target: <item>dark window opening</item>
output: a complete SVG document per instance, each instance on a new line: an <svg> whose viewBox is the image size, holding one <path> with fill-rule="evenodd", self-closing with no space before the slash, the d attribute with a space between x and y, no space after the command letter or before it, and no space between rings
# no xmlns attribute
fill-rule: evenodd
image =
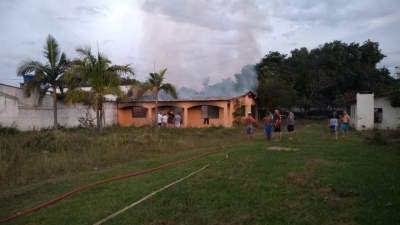
<svg viewBox="0 0 400 225"><path fill-rule="evenodd" d="M374 123L382 123L383 117L383 109L381 108L374 108Z"/></svg>
<svg viewBox="0 0 400 225"><path fill-rule="evenodd" d="M256 118L256 116L257 110L256 105L251 105L251 110L252 116Z"/></svg>
<svg viewBox="0 0 400 225"><path fill-rule="evenodd" d="M240 116L246 116L245 107L245 105L242 105L240 108Z"/></svg>
<svg viewBox="0 0 400 225"><path fill-rule="evenodd" d="M147 113L147 109L143 107L136 106L132 108L132 117L135 118L146 118Z"/></svg>
<svg viewBox="0 0 400 225"><path fill-rule="evenodd" d="M202 117L203 119L206 118L218 119L219 117L219 107L215 106L213 106L203 105L202 107L201 105Z"/></svg>

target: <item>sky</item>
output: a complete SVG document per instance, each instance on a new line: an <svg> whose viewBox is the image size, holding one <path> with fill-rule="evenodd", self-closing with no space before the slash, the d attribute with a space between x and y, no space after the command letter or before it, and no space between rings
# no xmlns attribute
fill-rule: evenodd
<svg viewBox="0 0 400 225"><path fill-rule="evenodd" d="M255 64L270 51L280 51L288 54L292 49L303 47L314 48L321 44L335 40L347 42L363 42L369 39L379 42L383 53L387 56L380 65L393 71L395 66L400 66L400 0L394 0L249 0L71 0L67 1L51 0L0 0L0 83L16 85L23 80L16 76L16 68L25 60L38 60L44 62L43 53L43 45L48 34L53 35L58 41L61 49L71 58L76 58L75 48L88 46L97 51L97 42L101 52L105 53L115 64L131 64L135 71L135 77L143 81L151 71L168 67L167 80L179 87L185 86L199 89L205 79L209 78L211 84L232 76L247 64Z"/></svg>

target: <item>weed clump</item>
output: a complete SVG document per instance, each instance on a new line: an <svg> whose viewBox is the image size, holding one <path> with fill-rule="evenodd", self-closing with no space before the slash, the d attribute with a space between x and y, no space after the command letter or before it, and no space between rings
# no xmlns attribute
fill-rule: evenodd
<svg viewBox="0 0 400 225"><path fill-rule="evenodd" d="M365 137L365 141L369 144L382 145L387 145L388 143L388 142L387 138L383 135L382 131L378 130L379 129L374 129L372 132L372 134L368 135Z"/></svg>

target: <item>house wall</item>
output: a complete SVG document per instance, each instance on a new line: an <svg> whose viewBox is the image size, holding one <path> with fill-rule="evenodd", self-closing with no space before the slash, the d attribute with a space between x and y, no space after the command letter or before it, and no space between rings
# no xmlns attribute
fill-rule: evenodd
<svg viewBox="0 0 400 225"><path fill-rule="evenodd" d="M209 119L209 126L220 126L231 127L234 119L232 114L234 111L234 100L233 100L191 101L182 101L160 102L158 107L164 107L179 108L182 113L183 121L183 127L205 127L201 118L201 105L209 105L219 107L219 119ZM155 113L155 102L132 102L127 105L121 104L118 109L118 123L122 126L137 126L150 125L154 123ZM245 105L246 112L250 112L252 104L254 107L256 104L254 99L246 95L237 98L243 106ZM132 106L138 106L146 108L148 112L146 118L132 118ZM257 118L257 114L253 116Z"/></svg>
<svg viewBox="0 0 400 225"><path fill-rule="evenodd" d="M0 84L0 124L3 126L13 126L20 130L27 130L48 128L53 126L53 105L51 96L45 96L40 104L34 101L37 96L25 97L21 88L5 86ZM80 117L86 117L86 114L89 110L89 116L94 119L95 117L95 112L90 108L81 104L65 105L60 101L58 104L58 122L61 126L68 127L75 127L80 125L79 120ZM105 118L105 125L112 125L117 123L117 111L116 104L112 102L107 102L104 104Z"/></svg>
<svg viewBox="0 0 400 225"><path fill-rule="evenodd" d="M201 117L201 108L200 106L196 106L198 107L189 108L188 113L188 123L187 127L199 127L218 126L226 126L225 121L226 123L226 119L224 117L224 109L219 107L219 118L209 118L209 125L205 125L203 124L203 120Z"/></svg>
<svg viewBox="0 0 400 225"><path fill-rule="evenodd" d="M375 123L375 128L382 129L396 129L400 128L400 107L392 107L388 98L375 98L374 104L374 108L382 108L383 112L382 117L382 123Z"/></svg>
<svg viewBox="0 0 400 225"><path fill-rule="evenodd" d="M8 127L17 125L16 124L18 112L18 99L14 97L5 95L2 95L0 91L0 125Z"/></svg>
<svg viewBox="0 0 400 225"><path fill-rule="evenodd" d="M357 93L356 98L356 105L355 114L356 114L354 123L357 130L361 130L372 129L374 128L374 94L363 94Z"/></svg>

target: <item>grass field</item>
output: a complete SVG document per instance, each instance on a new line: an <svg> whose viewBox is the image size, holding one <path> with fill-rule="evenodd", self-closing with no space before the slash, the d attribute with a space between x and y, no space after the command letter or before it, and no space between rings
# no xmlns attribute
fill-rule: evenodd
<svg viewBox="0 0 400 225"><path fill-rule="evenodd" d="M207 169L159 194L104 224L194 224L325 224L329 225L382 224L400 224L400 145L395 143L385 145L366 142L363 135L353 132L350 137L337 141L331 138L324 123L303 123L299 127L294 140L290 141L286 137L281 141L265 142L259 129L254 140L246 140L239 129L225 129L219 128L164 131L154 136L152 128L128 129L112 128L103 135L95 136L80 130L58 131L58 146L75 146L79 149L66 149L48 153L47 159L31 154L39 159L48 161L54 159L68 162L59 170L49 171L38 178L33 177L41 170L31 172L27 169L13 171L16 176L21 175L24 179L7 180L13 173L3 171L2 190L0 197L0 217L28 208L81 185L101 179L143 169L200 154L212 145L221 148L221 152L177 167L104 185L81 192L54 205L8 224L74 224L92 224L137 200L145 195L206 165L210 165ZM3 137L1 146L18 146L14 136L39 135L32 133ZM63 138L71 136L82 142L62 142ZM14 164L22 164L28 157L19 155ZM43 171L58 165L50 163L42 166ZM11 168L9 161L3 160L3 168ZM132 133L148 139L133 139ZM90 160L90 155L95 155L100 159ZM27 149L20 147L19 151L27 153ZM9 150L2 155L10 156ZM72 163L75 156L78 164ZM30 162L35 169L37 164ZM105 140L114 140L110 144ZM79 165L85 162L90 165Z"/></svg>

